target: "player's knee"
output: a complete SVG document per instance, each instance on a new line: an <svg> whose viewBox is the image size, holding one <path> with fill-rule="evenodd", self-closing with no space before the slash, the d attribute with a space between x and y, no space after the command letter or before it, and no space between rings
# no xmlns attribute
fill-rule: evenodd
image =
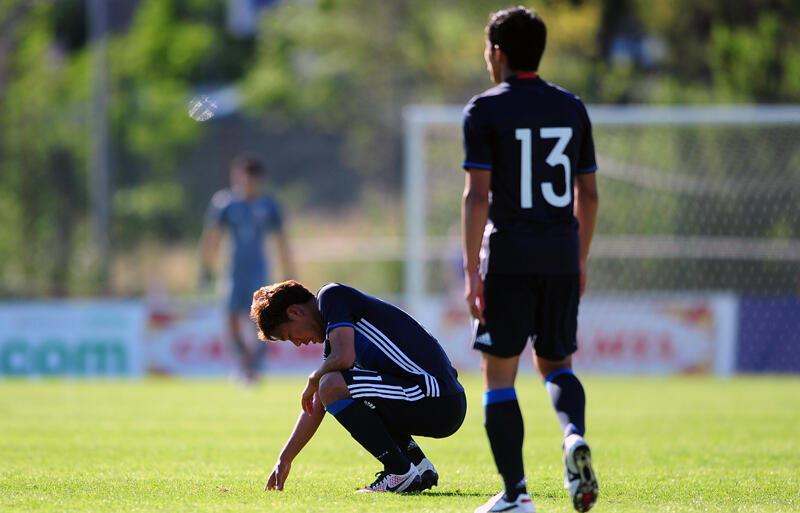
<svg viewBox="0 0 800 513"><path fill-rule="evenodd" d="M552 360L546 359L537 355L535 358L535 365L539 373L542 380L546 381L548 376L552 375L554 373L559 372L570 371L572 366L571 355L564 359L560 360Z"/></svg>
<svg viewBox="0 0 800 513"><path fill-rule="evenodd" d="M319 394L322 404L326 406L341 399L350 398L349 390L340 372L329 372L320 379L319 386Z"/></svg>

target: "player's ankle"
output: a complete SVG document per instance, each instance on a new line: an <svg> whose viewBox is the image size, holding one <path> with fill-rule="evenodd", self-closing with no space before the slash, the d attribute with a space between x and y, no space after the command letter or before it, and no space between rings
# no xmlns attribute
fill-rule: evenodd
<svg viewBox="0 0 800 513"><path fill-rule="evenodd" d="M418 445L412 440L404 452L407 458L417 467L426 457Z"/></svg>
<svg viewBox="0 0 800 513"><path fill-rule="evenodd" d="M508 502L512 502L516 501L520 494L527 494L527 482L525 477L524 477L513 486L506 486L504 492L504 499Z"/></svg>

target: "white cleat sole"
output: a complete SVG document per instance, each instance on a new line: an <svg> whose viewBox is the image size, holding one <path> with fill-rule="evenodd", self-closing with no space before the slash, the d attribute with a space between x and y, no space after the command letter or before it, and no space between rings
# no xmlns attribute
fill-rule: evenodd
<svg viewBox="0 0 800 513"><path fill-rule="evenodd" d="M577 472L570 481L567 486L570 490L574 507L578 511L583 513L589 511L595 503L597 499L599 489L597 480L591 464L591 453L588 445L582 444L574 449L572 456L572 461Z"/></svg>

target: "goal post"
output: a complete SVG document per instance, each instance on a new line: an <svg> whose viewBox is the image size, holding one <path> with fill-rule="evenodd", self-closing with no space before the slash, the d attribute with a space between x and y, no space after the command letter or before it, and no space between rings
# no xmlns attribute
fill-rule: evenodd
<svg viewBox="0 0 800 513"><path fill-rule="evenodd" d="M427 167L426 163L427 147L425 138L427 127L434 125L452 126L459 123L462 109L455 106L438 106L410 105L404 111L405 126L404 135L404 161L406 248L404 272L404 298L406 306L413 312L418 312L426 293L426 263L428 259L428 250L426 242L426 181ZM454 167L458 165L455 160Z"/></svg>
<svg viewBox="0 0 800 513"><path fill-rule="evenodd" d="M609 293L634 290L654 292L693 290L800 295L800 105L626 106L592 105L587 107L593 126L598 164L601 210L592 251L591 289ZM453 246L455 237L444 223L457 221L462 179L458 169L463 158L461 142L462 106L409 105L404 112L405 240L404 300L407 307L416 313L441 279L430 267L442 259L443 248Z"/></svg>

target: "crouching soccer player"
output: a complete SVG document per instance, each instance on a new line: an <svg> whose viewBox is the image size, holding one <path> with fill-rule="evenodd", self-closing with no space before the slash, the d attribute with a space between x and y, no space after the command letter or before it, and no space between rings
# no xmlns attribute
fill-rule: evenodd
<svg viewBox="0 0 800 513"><path fill-rule="evenodd" d="M356 441L383 464L384 468L373 483L358 492L408 492L428 489L438 483L438 473L411 436L442 438L452 435L462 424L466 411L465 395L454 368L437 340L414 319L398 308L346 285L331 283L323 287L315 296L298 282L290 280L261 288L254 293L250 316L257 325L260 338L265 341L289 340L297 347L308 344L324 344L322 365L309 375L301 400L303 410L270 475L265 489L283 489L293 460L317 431L326 411L334 416Z"/></svg>

